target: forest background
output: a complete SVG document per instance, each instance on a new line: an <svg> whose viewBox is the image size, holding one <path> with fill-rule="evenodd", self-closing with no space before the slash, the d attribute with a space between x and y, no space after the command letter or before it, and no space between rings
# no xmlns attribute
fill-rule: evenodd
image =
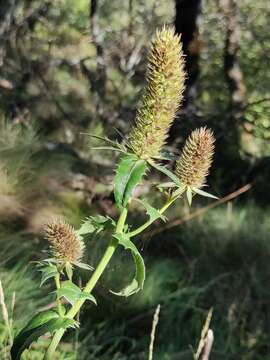
<svg viewBox="0 0 270 360"><path fill-rule="evenodd" d="M99 311L89 304L84 311L84 320L79 332L68 332L57 355L59 359L104 360L146 359L153 316L157 304L162 304L155 344L155 359L191 359L190 345L196 348L204 320L209 309L214 308L212 324L215 337L212 359L268 359L270 351L270 291L268 286L270 273L270 207L270 40L269 31L270 3L263 0L207 0L144 1L140 0L1 0L0 5L0 276L9 310L15 293L14 328L17 332L25 323L29 314L43 308L45 295L49 296L50 288L39 289L39 276L30 271L31 261L40 259L40 250L48 246L42 236L43 225L53 216L64 216L76 227L82 219L98 212L115 216L117 211L113 205L111 184L116 157L113 153L90 150L100 143L86 134L90 133L121 141L122 134L128 134L134 119L138 102L145 82L146 59L150 41L156 30L166 24L173 25L182 38L188 76L184 103L171 130L168 150L177 152L190 132L201 125L212 128L216 137L216 153L209 181L210 191L218 196L219 200L196 198L191 210L187 204L171 212L168 223L155 225L138 241L148 268L144 292L120 301L108 293L112 283L124 284L127 267L132 267L129 256L119 253L96 290L102 304ZM0 315L0 358L9 359L6 348L8 331ZM158 193L150 194L150 182L145 181L139 191L153 203L160 201ZM24 359L42 359L42 342L24 355ZM94 246L87 256L94 266L99 256L99 246ZM134 206L132 212L134 224L141 221L140 209ZM161 177L156 173L151 182Z"/></svg>

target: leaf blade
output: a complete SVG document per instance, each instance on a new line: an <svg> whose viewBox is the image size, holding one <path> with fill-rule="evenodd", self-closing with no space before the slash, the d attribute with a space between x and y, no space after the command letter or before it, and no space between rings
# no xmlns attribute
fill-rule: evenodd
<svg viewBox="0 0 270 360"><path fill-rule="evenodd" d="M19 360L23 351L30 347L31 343L37 340L41 336L48 332L52 333L53 332L59 329L74 326L76 326L76 321L72 319L65 318L61 318L55 311L49 310L50 311L45 311L34 316L16 337L12 346L11 351L11 360Z"/></svg>
<svg viewBox="0 0 270 360"><path fill-rule="evenodd" d="M125 249L126 250L130 250L132 254L134 260L135 266L135 274L133 280L125 287L118 292L111 291L114 295L128 297L138 292L143 289L145 278L145 266L144 261L142 257L137 248L131 240L127 234L116 234L115 237L119 242L119 245L122 245Z"/></svg>
<svg viewBox="0 0 270 360"><path fill-rule="evenodd" d="M121 160L116 171L115 181L114 186L114 193L116 204L120 209L126 206L133 191L138 184L141 180L146 171L146 161L139 159L134 155L125 155Z"/></svg>
<svg viewBox="0 0 270 360"><path fill-rule="evenodd" d="M149 220L152 222L160 218L164 221L166 221L166 217L159 212L158 209L154 208L154 207L147 203L147 201L140 199L136 199L137 201L143 205L146 211L146 213L149 217Z"/></svg>
<svg viewBox="0 0 270 360"><path fill-rule="evenodd" d="M149 162L152 167L153 165L153 167L167 176L178 186L181 186L180 180L178 178L174 173L169 170L164 166L158 164L152 161L150 162Z"/></svg>
<svg viewBox="0 0 270 360"><path fill-rule="evenodd" d="M67 281L62 282L61 287L56 291L58 298L62 298L63 296L72 306L80 297L82 292L80 288L71 281L69 280L65 280Z"/></svg>

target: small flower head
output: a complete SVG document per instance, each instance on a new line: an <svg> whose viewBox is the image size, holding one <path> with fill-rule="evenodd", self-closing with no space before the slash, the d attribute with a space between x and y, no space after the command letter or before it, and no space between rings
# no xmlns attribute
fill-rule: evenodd
<svg viewBox="0 0 270 360"><path fill-rule="evenodd" d="M82 241L78 237L75 232L73 227L65 222L61 221L55 221L46 225L45 230L45 237L50 244L54 257L58 260L62 262L68 262L72 264L80 261L83 255L84 249L84 245Z"/></svg>
<svg viewBox="0 0 270 360"><path fill-rule="evenodd" d="M183 185L187 187L195 188L199 189L205 185L206 179L212 162L214 151L214 145L215 139L211 130L204 127L192 132L185 144L182 154L176 164L176 173L180 180Z"/></svg>
<svg viewBox="0 0 270 360"><path fill-rule="evenodd" d="M131 131L128 141L128 147L140 158L147 160L158 156L163 145L165 144L170 126L172 123L182 98L184 87L185 76L183 54L179 36L175 34L173 29L163 27L162 31L157 31L148 58L147 85L135 119L135 125Z"/></svg>

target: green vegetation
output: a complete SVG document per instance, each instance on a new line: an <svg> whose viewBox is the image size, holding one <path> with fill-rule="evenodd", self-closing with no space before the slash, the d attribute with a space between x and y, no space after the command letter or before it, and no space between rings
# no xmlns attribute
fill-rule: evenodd
<svg viewBox="0 0 270 360"><path fill-rule="evenodd" d="M143 291L128 300L114 302L106 290L116 283L124 284L123 273L131 265L129 257L118 253L96 293L102 312L97 314L95 306L88 307L84 312L84 322L77 339L71 331L61 347L62 359L69 359L76 347L81 359L133 359L144 358L148 345L153 313L158 303L162 305L155 346L155 355L157 359L190 358L189 345L195 346L200 335L201 327L208 309L213 305L214 311L212 327L215 332L215 344L212 359L234 359L236 355L244 359L265 359L268 351L269 322L265 313L270 305L267 283L269 275L268 259L269 253L269 211L262 210L252 203L244 205L223 206L183 225L168 234L161 235L142 244L147 268L147 276ZM1 272L6 293L7 304L11 303L12 291L16 291L15 323L17 330L24 324L28 315L42 306L37 303L39 278L31 279L29 271L21 273L21 267ZM35 346L31 355L42 360L43 351L43 342ZM1 338L5 337L5 327L1 326ZM27 264L27 259L21 259L22 266ZM257 217L262 221L258 230ZM30 247L32 241L24 239ZM21 287L22 278L25 286ZM114 278L119 275L119 280Z"/></svg>
<svg viewBox="0 0 270 360"><path fill-rule="evenodd" d="M191 81L168 137L168 145L160 155L170 163L169 170L175 172L174 165L185 140L195 128L205 127L213 129L216 147L212 169L208 180L210 192L221 198L247 184L250 190L211 209L206 207L217 200L195 196L191 209L187 200L177 203L166 211L167 224L159 220L139 236L132 238L146 265L147 273L143 290L127 298L115 297L109 290L119 291L131 281L134 267L130 253L119 246L94 292L99 308L89 301L80 311L80 328L67 330L54 356L55 360L134 360L147 359L153 318L157 305L161 305L154 345L154 360L192 359L192 350L196 351L207 314L213 308L211 326L215 337L210 360L264 360L269 358L269 320L270 296L268 286L270 271L269 260L270 206L270 122L269 22L270 5L263 0L226 0L201 2L201 13L186 7L187 0L154 1L96 0L65 1L61 0L7 0L0 8L0 277L4 295L0 294L0 360L10 360L10 343L34 314L55 307L54 284L48 280L40 287L40 273L35 270L35 261L43 261L48 244L44 237L44 224L63 217L76 229L80 228L82 219L101 214L117 220L119 209L114 205L113 176L119 159L118 152L94 150L103 145L99 137L106 137L130 150L128 140L136 123L136 113L145 85L146 60L150 40L158 28L173 23L177 12L176 4L180 4L185 18L189 15L196 20L192 38L187 45L188 52L184 59L193 66L186 70ZM143 199L159 210L163 205L165 187L155 186L171 180L159 169L156 161L145 179L136 189L134 197ZM87 236L84 261L95 268L105 250L104 233L100 232ZM150 220L144 212L145 202L133 201L129 206L129 232ZM51 340L48 332L23 353L22 360L42 360ZM74 279L77 284L87 284L90 272L77 268ZM129 194L121 193L117 196L125 207ZM135 149L138 156L142 150L137 136ZM198 215L173 226L174 221L179 223L198 210ZM5 305L11 323L6 323ZM154 140L142 132L146 142ZM148 115L157 110L148 107ZM167 132L157 127L166 138ZM185 191L190 195L195 188Z"/></svg>

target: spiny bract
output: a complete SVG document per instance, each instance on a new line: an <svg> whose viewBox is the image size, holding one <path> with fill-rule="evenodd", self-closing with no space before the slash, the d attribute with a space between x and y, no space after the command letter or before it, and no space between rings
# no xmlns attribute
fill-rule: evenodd
<svg viewBox="0 0 270 360"><path fill-rule="evenodd" d="M215 139L211 130L207 129L204 127L194 130L188 139L185 144L182 154L176 164L176 173L180 180L183 185L196 188L200 188L204 185L212 162L214 151L214 145Z"/></svg>
<svg viewBox="0 0 270 360"><path fill-rule="evenodd" d="M165 143L167 138L169 129L174 119L175 115L183 96L185 76L183 54L179 36L175 34L173 29L164 27L161 31L157 31L148 58L147 86L137 113L134 126L128 140L128 146L139 158L147 160L158 156L162 147Z"/></svg>
<svg viewBox="0 0 270 360"><path fill-rule="evenodd" d="M57 259L63 262L68 262L72 264L79 262L83 255L84 249L84 244L77 236L75 232L73 227L65 222L61 221L55 221L50 223L45 226L45 237L51 245L53 256Z"/></svg>

